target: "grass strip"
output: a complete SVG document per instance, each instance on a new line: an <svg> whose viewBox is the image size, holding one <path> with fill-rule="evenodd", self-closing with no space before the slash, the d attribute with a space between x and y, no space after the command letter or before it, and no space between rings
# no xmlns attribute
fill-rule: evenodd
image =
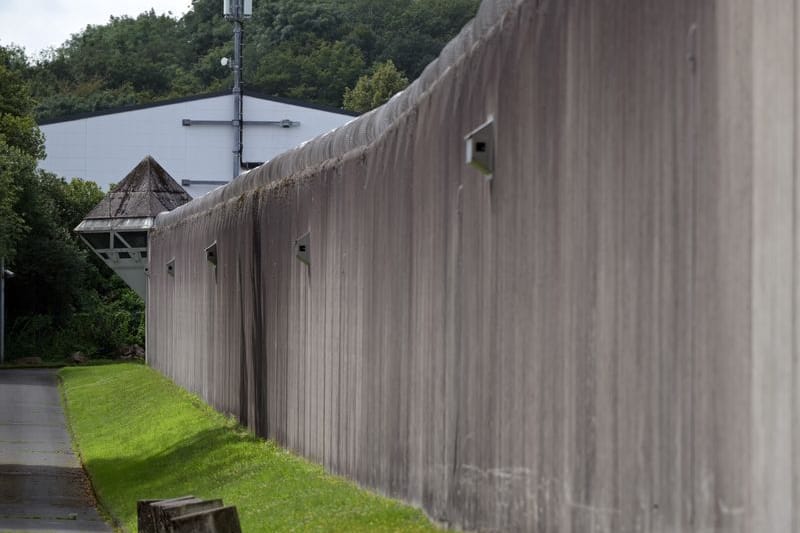
<svg viewBox="0 0 800 533"><path fill-rule="evenodd" d="M346 480L325 473L322 468L290 453L272 442L254 437L233 420L218 413L150 368L135 363L103 366L65 368L60 371L67 415L76 444L101 504L127 531L136 531L136 500L148 498L167 498L190 494L205 498L222 498L226 504L237 506L244 532L275 531L436 531L421 511L361 489Z"/></svg>

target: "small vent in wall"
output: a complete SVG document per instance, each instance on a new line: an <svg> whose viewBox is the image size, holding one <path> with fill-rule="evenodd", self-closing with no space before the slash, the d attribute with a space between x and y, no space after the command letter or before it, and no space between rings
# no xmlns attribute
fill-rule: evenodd
<svg viewBox="0 0 800 533"><path fill-rule="evenodd" d="M299 238L295 242L295 251L297 259L310 266L310 231Z"/></svg>
<svg viewBox="0 0 800 533"><path fill-rule="evenodd" d="M215 240L212 244L205 248L206 258L210 265L216 268L218 263L217 243Z"/></svg>
<svg viewBox="0 0 800 533"><path fill-rule="evenodd" d="M466 163L475 168L487 177L487 179L491 179L494 169L495 134L493 117L490 116L486 122L465 136L466 150Z"/></svg>
<svg viewBox="0 0 800 533"><path fill-rule="evenodd" d="M176 275L175 274L175 259L173 258L166 263L167 273L172 276Z"/></svg>

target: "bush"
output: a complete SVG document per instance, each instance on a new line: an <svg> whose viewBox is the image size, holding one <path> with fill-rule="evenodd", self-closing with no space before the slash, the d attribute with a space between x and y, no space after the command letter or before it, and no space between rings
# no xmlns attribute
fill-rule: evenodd
<svg viewBox="0 0 800 533"><path fill-rule="evenodd" d="M113 292L108 298L102 298L96 293L89 293L83 303L84 309L75 313L61 326L54 324L50 315L30 315L17 318L10 329L8 351L11 358L38 356L45 360L61 359L78 350L88 356L107 356L113 354L116 349L123 345L144 345L144 303L132 290L126 288Z"/></svg>
<svg viewBox="0 0 800 533"><path fill-rule="evenodd" d="M11 325L7 335L7 350L10 358L40 356L46 352L52 340L52 317L44 315L31 315L17 318Z"/></svg>

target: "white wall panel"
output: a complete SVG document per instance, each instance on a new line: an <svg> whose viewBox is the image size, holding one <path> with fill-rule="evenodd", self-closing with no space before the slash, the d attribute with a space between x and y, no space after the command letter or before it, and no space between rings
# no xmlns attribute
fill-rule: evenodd
<svg viewBox="0 0 800 533"><path fill-rule="evenodd" d="M204 125L182 126L183 119L229 121L233 113L232 95L224 95L87 117L42 125L47 154L40 167L67 178L78 177L95 181L106 191L111 183L118 183L145 155L152 155L177 180L230 180L233 144L233 128L225 125ZM352 118L348 115L253 97L245 96L243 106L246 121L271 121L288 119L301 124L290 128L261 125L245 126L243 160L247 162L263 162L303 142L344 124ZM203 195L217 186L192 185L185 188L194 196Z"/></svg>

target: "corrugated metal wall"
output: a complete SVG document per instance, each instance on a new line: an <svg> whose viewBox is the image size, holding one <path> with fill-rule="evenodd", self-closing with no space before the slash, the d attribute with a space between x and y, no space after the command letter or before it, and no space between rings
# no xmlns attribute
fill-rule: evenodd
<svg viewBox="0 0 800 533"><path fill-rule="evenodd" d="M705 0L521 1L374 143L207 209L183 210L160 220L151 240L148 363L257 431L367 486L419 504L434 518L469 529L532 531L797 531L799 442L796 333L798 329L797 134L797 9L793 1ZM463 136L490 116L495 118L498 163L491 183L464 163ZM293 240L311 231L311 267L295 259ZM215 271L205 260L204 247L218 243L219 263ZM174 277L164 266L175 257Z"/></svg>

